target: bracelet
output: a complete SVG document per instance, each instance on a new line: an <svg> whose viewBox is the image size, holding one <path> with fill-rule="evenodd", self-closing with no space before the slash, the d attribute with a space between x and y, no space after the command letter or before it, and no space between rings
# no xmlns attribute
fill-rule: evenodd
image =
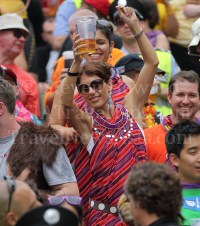
<svg viewBox="0 0 200 226"><path fill-rule="evenodd" d="M143 30L141 28L141 32L136 35L133 36L136 38L136 39L140 37L143 33Z"/></svg>
<svg viewBox="0 0 200 226"><path fill-rule="evenodd" d="M166 7L168 16L172 15L174 13L174 9L173 8L171 4L167 9Z"/></svg>
<svg viewBox="0 0 200 226"><path fill-rule="evenodd" d="M70 76L78 76L79 72L75 73L72 73L68 71L67 74Z"/></svg>

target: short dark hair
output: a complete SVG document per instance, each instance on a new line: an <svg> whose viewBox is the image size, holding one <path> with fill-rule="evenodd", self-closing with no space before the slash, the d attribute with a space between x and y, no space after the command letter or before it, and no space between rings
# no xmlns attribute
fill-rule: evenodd
<svg viewBox="0 0 200 226"><path fill-rule="evenodd" d="M8 111L10 114L14 114L14 111L16 103L16 95L11 85L5 80L1 78L0 79L0 102L3 102L8 110Z"/></svg>
<svg viewBox="0 0 200 226"><path fill-rule="evenodd" d="M166 143L166 147L169 155L172 153L176 155L179 159L181 150L184 148L184 143L185 139L191 136L200 135L200 125L193 121L189 120L184 120L186 121L182 121L179 123L175 124L173 128L169 130L167 134L166 135L165 141Z"/></svg>
<svg viewBox="0 0 200 226"><path fill-rule="evenodd" d="M159 18L157 6L155 1L153 0L138 0L142 3L146 10L147 14L147 18L149 25L150 28L153 29L154 29L154 27L158 24Z"/></svg>
<svg viewBox="0 0 200 226"><path fill-rule="evenodd" d="M110 44L111 44L113 40L113 36L112 27L107 27L101 24L100 25L97 21L96 26L96 30L100 30L103 35L108 39L109 43Z"/></svg>
<svg viewBox="0 0 200 226"><path fill-rule="evenodd" d="M169 94L172 95L174 90L174 84L178 81L183 81L185 80L191 83L197 83L198 85L198 92L200 96L200 80L199 75L195 72L191 70L189 71L181 71L174 75L170 80L168 90Z"/></svg>
<svg viewBox="0 0 200 226"><path fill-rule="evenodd" d="M182 216L180 212L182 205L182 188L179 176L173 172L171 168L165 163L161 163L147 162L148 163L139 164L131 171L125 185L125 190L127 194L131 196L136 202L139 201L140 203L140 207L145 210L150 214L155 214L159 217L168 216L172 216L178 222L179 218L183 220Z"/></svg>
<svg viewBox="0 0 200 226"><path fill-rule="evenodd" d="M104 80L106 82L108 82L111 76L110 71L112 66L110 64L103 62L88 62L84 64L80 67L79 74L77 80L77 85L79 85L82 74L86 74L88 76L92 75L96 75L100 78Z"/></svg>

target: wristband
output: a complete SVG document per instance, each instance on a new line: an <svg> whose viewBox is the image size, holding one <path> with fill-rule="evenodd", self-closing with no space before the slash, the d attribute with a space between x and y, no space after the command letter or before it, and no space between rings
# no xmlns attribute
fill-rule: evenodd
<svg viewBox="0 0 200 226"><path fill-rule="evenodd" d="M79 72L75 73L72 73L68 71L67 73L68 75L73 77L74 76L78 76Z"/></svg>
<svg viewBox="0 0 200 226"><path fill-rule="evenodd" d="M140 37L143 33L143 30L141 28L141 32L136 35L133 36L136 38L136 39Z"/></svg>

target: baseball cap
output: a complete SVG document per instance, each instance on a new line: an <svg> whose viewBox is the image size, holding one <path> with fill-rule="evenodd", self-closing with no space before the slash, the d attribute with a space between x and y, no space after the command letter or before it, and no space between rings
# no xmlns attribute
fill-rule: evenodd
<svg viewBox="0 0 200 226"><path fill-rule="evenodd" d="M20 29L21 29L25 31L27 35L27 37L28 37L30 33L28 29L25 26L23 22L23 20L20 16L15 13L11 13L13 14L5 14L1 16L0 17L0 30L15 29L13 28Z"/></svg>
<svg viewBox="0 0 200 226"><path fill-rule="evenodd" d="M115 67L119 75L120 74L125 74L127 72L135 69L136 70L141 71L144 65L143 56L140 54L130 54L123 57L116 63ZM165 74L165 71L162 70L157 68L156 70L156 74Z"/></svg>
<svg viewBox="0 0 200 226"><path fill-rule="evenodd" d="M118 9L117 11L116 6L120 5L123 6L127 6L133 8L137 16L140 20L146 20L147 16L147 12L145 8L141 2L137 0L116 0L110 5L109 14L110 18L113 23L116 24L116 21L118 17Z"/></svg>
<svg viewBox="0 0 200 226"><path fill-rule="evenodd" d="M110 8L110 2L107 0L84 0L84 2L85 2L93 7L99 12L106 17L108 16L109 6Z"/></svg>
<svg viewBox="0 0 200 226"><path fill-rule="evenodd" d="M200 39L200 18L198 19L193 23L192 28L192 32L193 38L191 42L188 47L188 53L189 55L200 56L200 53L197 52L195 48L195 45L196 47L199 43Z"/></svg>
<svg viewBox="0 0 200 226"><path fill-rule="evenodd" d="M16 85L17 83L17 77L15 73L9 68L6 67L2 65L0 65L3 70L4 70L6 74L8 74L13 77L13 80L14 78Z"/></svg>
<svg viewBox="0 0 200 226"><path fill-rule="evenodd" d="M74 213L66 209L59 206L54 206L54 207L47 205L48 206L43 206L35 208L29 211L22 216L18 221L15 226L50 226L48 225L55 226L78 226L78 220Z"/></svg>

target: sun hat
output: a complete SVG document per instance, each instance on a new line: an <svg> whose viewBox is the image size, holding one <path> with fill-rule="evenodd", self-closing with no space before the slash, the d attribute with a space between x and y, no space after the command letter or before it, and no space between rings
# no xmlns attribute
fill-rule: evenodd
<svg viewBox="0 0 200 226"><path fill-rule="evenodd" d="M13 14L5 14L1 16L0 17L0 30L15 29L20 29L25 31L27 35L27 38L30 34L29 30L25 27L25 26L23 22L23 20L20 16L15 13L11 13Z"/></svg>
<svg viewBox="0 0 200 226"><path fill-rule="evenodd" d="M188 53L189 55L200 56L200 53L197 52L195 48L199 43L200 39L200 18L198 19L193 23L192 28L192 32L193 38L191 42L188 47Z"/></svg>

